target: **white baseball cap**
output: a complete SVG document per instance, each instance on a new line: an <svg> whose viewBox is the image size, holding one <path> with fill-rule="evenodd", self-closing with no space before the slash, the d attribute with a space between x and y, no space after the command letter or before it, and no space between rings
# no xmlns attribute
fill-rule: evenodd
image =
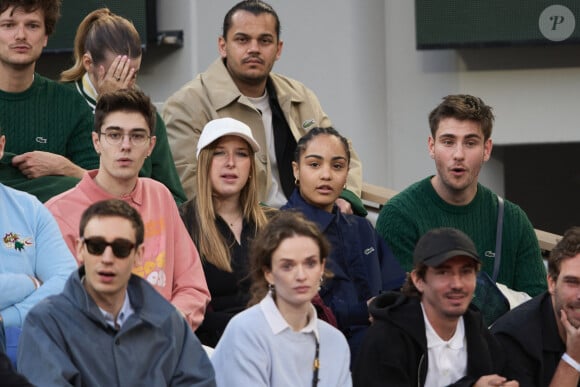
<svg viewBox="0 0 580 387"><path fill-rule="evenodd" d="M260 147L256 140L253 138L251 130L247 124L232 118L219 118L208 122L203 129L197 144L196 158L198 158L201 150L223 136L231 135L238 136L246 140L255 153L259 151Z"/></svg>

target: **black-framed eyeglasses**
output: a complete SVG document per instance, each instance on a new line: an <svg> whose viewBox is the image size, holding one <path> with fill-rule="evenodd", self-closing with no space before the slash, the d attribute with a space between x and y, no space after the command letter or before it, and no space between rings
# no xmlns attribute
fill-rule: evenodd
<svg viewBox="0 0 580 387"><path fill-rule="evenodd" d="M120 131L114 130L109 130L104 132L100 132L99 134L104 136L107 143L111 145L117 145L121 144L126 135L128 136L132 145L136 146L140 146L145 144L151 137L151 136L142 131L137 131L125 134Z"/></svg>
<svg viewBox="0 0 580 387"><path fill-rule="evenodd" d="M108 242L102 237L96 237L84 238L84 237L80 239L86 245L88 253L95 255L102 255L104 252L107 246L111 246L114 255L118 258L127 258L130 254L132 250L136 247L136 244L126 239L122 238L115 238L112 242Z"/></svg>

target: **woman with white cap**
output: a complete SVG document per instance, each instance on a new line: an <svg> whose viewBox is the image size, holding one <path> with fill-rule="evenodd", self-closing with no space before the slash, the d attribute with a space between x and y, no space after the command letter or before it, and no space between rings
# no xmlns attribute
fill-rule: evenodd
<svg viewBox="0 0 580 387"><path fill-rule="evenodd" d="M193 199L183 204L180 209L182 218L201 256L207 283L212 299L207 308L203 323L196 332L202 343L211 347L215 346L230 319L237 313L245 308L249 300L248 258L247 254L248 244L267 223L266 210L261 207L258 201L257 181L254 155L260 148L247 125L233 118L220 118L208 122L203 129L197 145L198 172L196 176L197 194Z"/></svg>

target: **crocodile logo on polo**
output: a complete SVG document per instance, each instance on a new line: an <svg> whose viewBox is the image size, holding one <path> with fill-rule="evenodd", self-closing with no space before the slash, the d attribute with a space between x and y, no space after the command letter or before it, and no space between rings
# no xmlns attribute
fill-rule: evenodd
<svg viewBox="0 0 580 387"><path fill-rule="evenodd" d="M21 252L26 248L24 247L31 246L33 243L30 237L26 238L22 238L17 234L13 232L9 232L4 235L3 240L5 247Z"/></svg>
<svg viewBox="0 0 580 387"><path fill-rule="evenodd" d="M302 127L305 129L307 129L309 128L315 124L315 120L313 119L308 119L310 120L306 120L302 123Z"/></svg>

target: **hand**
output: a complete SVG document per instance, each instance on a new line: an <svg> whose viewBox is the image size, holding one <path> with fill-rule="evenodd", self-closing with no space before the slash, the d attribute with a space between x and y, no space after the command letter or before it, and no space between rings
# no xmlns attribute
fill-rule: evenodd
<svg viewBox="0 0 580 387"><path fill-rule="evenodd" d="M369 299L368 299L366 303L367 303L367 308L368 308L370 304L376 297L377 296L374 296ZM369 322L372 324L374 322L374 318L369 313Z"/></svg>
<svg viewBox="0 0 580 387"><path fill-rule="evenodd" d="M580 328L575 328L568 320L566 312L562 309L560 312L560 320L565 330L566 334L566 353L571 357L578 362L580 362Z"/></svg>
<svg viewBox="0 0 580 387"><path fill-rule="evenodd" d="M37 289L42 285L42 281L33 276L29 275L29 277L34 284L35 285L35 289Z"/></svg>
<svg viewBox="0 0 580 387"><path fill-rule="evenodd" d="M31 151L13 157L12 162L13 166L17 167L24 175L30 179L49 175L63 175L77 177L82 177L84 170L73 163L64 156L48 152L40 151Z"/></svg>
<svg viewBox="0 0 580 387"><path fill-rule="evenodd" d="M338 198L335 202L336 204L339 208L342 213L347 214L353 214L352 206L349 202L342 198Z"/></svg>
<svg viewBox="0 0 580 387"><path fill-rule="evenodd" d="M132 88L134 84L136 68L131 67L131 60L125 55L118 55L113 61L110 67L106 70L102 65L98 67L97 76L97 81L95 87L99 95L108 92L113 92L122 89Z"/></svg>
<svg viewBox="0 0 580 387"><path fill-rule="evenodd" d="M505 387L519 387L519 382L513 380L509 381L504 377L496 374L487 375L480 377L474 385L474 387L480 387L493 386L500 387L498 386Z"/></svg>

